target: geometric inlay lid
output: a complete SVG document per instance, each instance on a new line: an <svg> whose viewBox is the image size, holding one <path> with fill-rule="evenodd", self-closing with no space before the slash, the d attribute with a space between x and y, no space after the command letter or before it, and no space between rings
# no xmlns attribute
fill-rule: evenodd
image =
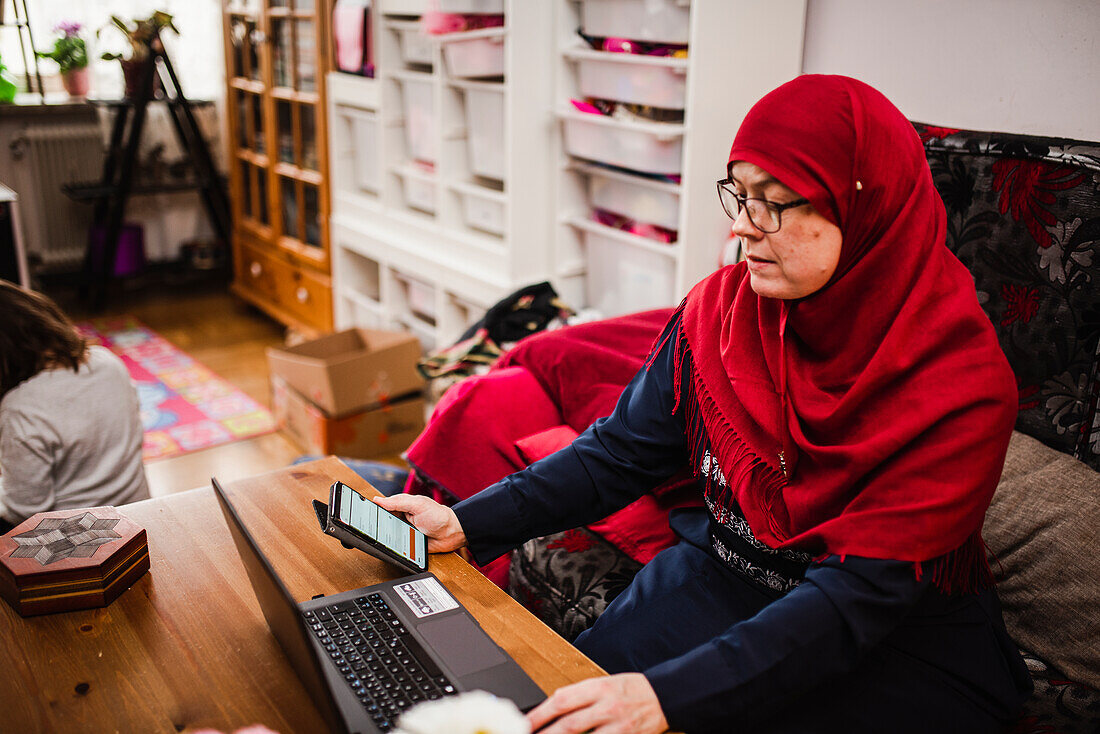
<svg viewBox="0 0 1100 734"><path fill-rule="evenodd" d="M44 566L66 558L85 558L93 556L99 547L121 537L114 529L121 518L98 518L89 511L83 514L65 518L48 517L41 520L34 529L10 537L18 546L9 556L16 558L34 558Z"/></svg>

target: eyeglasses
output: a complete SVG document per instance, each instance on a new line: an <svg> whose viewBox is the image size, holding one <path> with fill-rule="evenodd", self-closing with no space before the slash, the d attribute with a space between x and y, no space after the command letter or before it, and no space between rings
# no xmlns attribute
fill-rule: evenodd
<svg viewBox="0 0 1100 734"><path fill-rule="evenodd" d="M809 204L809 200L801 198L791 202L782 204L759 198L749 198L737 194L732 187L732 182L729 178L717 181L717 188L722 207L731 220L736 220L743 209L747 208L749 220L755 228L764 233L775 233L781 228L782 212L789 209Z"/></svg>

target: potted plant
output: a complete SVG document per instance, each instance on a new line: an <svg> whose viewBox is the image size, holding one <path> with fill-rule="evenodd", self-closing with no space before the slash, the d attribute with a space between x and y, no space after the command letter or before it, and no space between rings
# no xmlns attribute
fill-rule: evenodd
<svg viewBox="0 0 1100 734"><path fill-rule="evenodd" d="M14 99L18 89L16 81L0 58L0 103L11 103Z"/></svg>
<svg viewBox="0 0 1100 734"><path fill-rule="evenodd" d="M178 30L173 23L173 16L162 11L156 11L149 17L128 22L115 15L110 16L110 24L122 32L130 45L129 57L119 53L103 53L102 58L106 60L118 59L123 69L125 89L124 94L127 98L137 94L145 65L151 61L152 43L159 43L159 33L166 28L178 34Z"/></svg>
<svg viewBox="0 0 1100 734"><path fill-rule="evenodd" d="M36 51L37 57L50 59L59 65L64 90L72 96L86 96L89 88L88 77L88 60L85 42L79 34L81 27L80 23L62 22L52 30L61 34L55 41L53 49L47 52Z"/></svg>

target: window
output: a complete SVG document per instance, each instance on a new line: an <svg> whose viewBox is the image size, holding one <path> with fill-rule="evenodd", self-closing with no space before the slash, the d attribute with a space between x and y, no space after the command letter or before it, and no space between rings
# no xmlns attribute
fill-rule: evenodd
<svg viewBox="0 0 1100 734"><path fill-rule="evenodd" d="M106 61L99 58L103 52L126 52L128 44L120 32L111 25L109 19L112 14L127 20L137 17L147 17L159 9L172 14L180 35L165 33L164 42L185 94L190 98L219 100L224 94L224 74L221 8L218 0L59 0L35 0L27 3L37 48L42 51L51 48L56 34L53 29L61 22L76 22L82 25L81 34L89 47L92 95L109 98L121 96L123 86L121 69L117 61ZM5 28L0 31L0 57L13 75L22 83L23 65L17 30ZM50 60L40 60L40 69L44 77L56 75L56 66ZM12 6L4 1L9 15Z"/></svg>

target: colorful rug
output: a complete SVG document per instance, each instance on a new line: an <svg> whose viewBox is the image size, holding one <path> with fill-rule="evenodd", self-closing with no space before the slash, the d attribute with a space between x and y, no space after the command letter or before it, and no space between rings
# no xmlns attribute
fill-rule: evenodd
<svg viewBox="0 0 1100 734"><path fill-rule="evenodd" d="M175 456L270 432L275 429L274 419L266 409L135 319L124 317L111 319L97 319L77 325L78 330L94 344L105 346L120 357L126 365L139 396L144 433L143 457L147 461Z"/></svg>

